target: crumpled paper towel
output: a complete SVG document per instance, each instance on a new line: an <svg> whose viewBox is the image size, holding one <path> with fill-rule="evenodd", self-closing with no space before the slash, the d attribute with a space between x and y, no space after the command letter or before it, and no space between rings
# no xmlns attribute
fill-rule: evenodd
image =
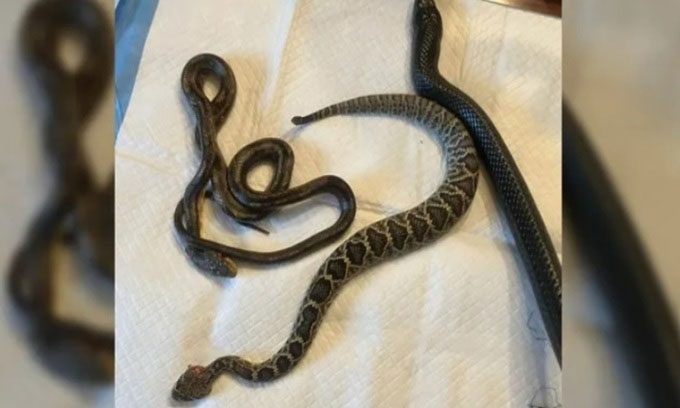
<svg viewBox="0 0 680 408"><path fill-rule="evenodd" d="M235 108L217 140L227 160L243 145L262 137L286 137L296 154L293 186L324 174L341 175L353 188L358 200L358 214L349 234L374 221L421 202L440 183L439 151L428 135L402 120L370 117L337 117L294 132L290 118L348 98L374 93L413 92L409 77L412 0L278 1L218 0L198 2L160 2L146 43L136 83L116 145L117 211L117 403L125 407L168 406L173 383L189 364L207 364L220 355L236 354L258 361L268 358L286 340L305 290L334 244L295 262L267 267L240 264L239 276L231 280L212 280L199 273L184 256L172 227L172 211L199 163L192 139L194 122L180 91L180 74L185 63L196 54L210 52L223 57L233 68L239 85ZM542 328L525 273L487 181L483 178L470 211L448 235L423 250L373 268L343 289L330 310L309 353L292 373L273 383L250 387L224 376L200 406L276 407L526 406L531 403L554 406L560 396L560 372ZM445 75L468 92L488 111L503 135L533 193L557 248L561 248L561 22L553 19L474 0L439 2L446 28L441 66ZM330 201L317 200L315 206L284 210L262 225L273 232L269 237L236 226L207 206L204 213L205 235L223 242L257 250L283 248L331 223L336 214ZM266 171L253 177L255 185L265 185Z"/></svg>

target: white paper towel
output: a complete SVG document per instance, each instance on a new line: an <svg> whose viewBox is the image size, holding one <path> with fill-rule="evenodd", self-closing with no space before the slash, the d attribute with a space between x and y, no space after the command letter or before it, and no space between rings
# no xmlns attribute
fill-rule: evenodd
<svg viewBox="0 0 680 408"><path fill-rule="evenodd" d="M375 0L223 1L186 2L177 0L160 2L150 30L130 104L118 138L116 150L117 192L116 216L117 232L117 404L127 407L167 406L173 383L189 364L206 364L221 355L236 354L258 361L269 357L287 337L307 285L334 244L296 262L268 267L241 266L234 280L210 280L190 265L178 244L172 225L172 211L199 163L193 144L193 118L182 98L179 81L183 65L195 54L211 51L231 64L238 82L237 104L217 140L227 160L242 146L258 138L286 136L296 155L293 186L324 174L341 175L353 188L358 200L358 213L350 232L421 201L439 184L439 152L427 135L404 121L386 118L334 118L293 133L290 118L348 98L374 93L413 92L409 77L412 1ZM345 287L331 308L308 355L292 373L269 385L247 386L226 377L217 382L211 395L200 406L278 407L527 406L537 393L560 399L560 371L542 331L525 272L484 177L470 211L446 237L416 253L374 268ZM508 144L531 189L557 247L561 247L561 205L560 185L561 21L474 0L439 2L446 28L441 67L447 77L472 95L490 114ZM328 202L314 207L281 212L263 225L272 231L270 238L235 226L206 207L204 218L206 235L222 242L260 250L284 247L331 223L337 213ZM264 171L254 181L261 184L266 180Z"/></svg>

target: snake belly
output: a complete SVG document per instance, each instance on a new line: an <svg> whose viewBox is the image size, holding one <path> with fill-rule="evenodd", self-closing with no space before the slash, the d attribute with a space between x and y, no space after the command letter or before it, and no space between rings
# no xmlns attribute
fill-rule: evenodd
<svg viewBox="0 0 680 408"><path fill-rule="evenodd" d="M301 360L310 346L330 305L343 286L354 277L376 264L422 247L445 234L461 217L470 206L476 190L479 166L475 147L464 125L456 116L436 103L414 95L373 95L358 98L330 106L308 116L294 118L293 123L297 125L309 124L332 116L354 114L375 114L401 117L419 124L431 132L440 146L443 154L444 177L442 182L434 193L420 204L409 210L378 221L355 233L331 253L322 265L313 280L305 296L291 334L283 346L269 359L260 363L253 363L237 356L227 356L219 358L207 366L190 366L177 381L172 393L174 399L184 401L194 400L207 396L211 391L213 382L222 374L228 374L252 382L266 382L279 378L292 370Z"/></svg>
<svg viewBox="0 0 680 408"><path fill-rule="evenodd" d="M500 134L489 117L475 101L462 91L447 81L439 72L438 65L443 28L441 16L433 0L416 0L413 15L414 43L413 47L412 78L418 94L440 104L458 116L469 130L498 195L521 257L526 267L547 334L558 362L561 366L561 268L556 252L537 207L523 178Z"/></svg>

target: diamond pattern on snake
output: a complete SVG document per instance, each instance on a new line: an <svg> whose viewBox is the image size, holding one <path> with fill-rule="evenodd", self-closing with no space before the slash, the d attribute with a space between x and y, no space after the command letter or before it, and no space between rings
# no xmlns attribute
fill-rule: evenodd
<svg viewBox="0 0 680 408"><path fill-rule="evenodd" d="M348 281L376 264L420 248L442 236L457 222L470 206L477 187L479 167L478 157L469 133L457 117L436 103L414 95L373 95L361 97L333 105L307 116L293 118L293 124L304 125L339 115L377 114L398 117L414 122L429 131L440 146L443 155L444 173L442 182L433 194L414 208L378 221L356 232L332 252L313 279L303 301L289 337L273 356L262 362L254 363L237 356L223 356L206 366L191 366L180 376L172 392L173 399L189 401L206 397L211 391L213 383L223 374L237 377L250 382L265 382L274 380L290 372L304 357L321 325L322 320L335 298Z"/></svg>

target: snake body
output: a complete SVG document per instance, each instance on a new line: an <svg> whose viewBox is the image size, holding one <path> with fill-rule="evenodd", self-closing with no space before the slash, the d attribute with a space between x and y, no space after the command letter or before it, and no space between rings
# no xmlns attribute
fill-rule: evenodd
<svg viewBox="0 0 680 408"><path fill-rule="evenodd" d="M409 210L378 221L355 233L331 253L321 266L305 296L291 334L283 346L269 359L260 363L253 363L237 356L227 356L219 358L207 366L190 366L177 381L172 393L174 399L186 401L206 397L211 391L213 382L223 373L253 382L264 382L276 379L291 371L301 360L311 344L325 314L342 287L354 277L376 264L424 246L445 234L465 212L470 205L476 190L479 165L474 145L462 122L447 110L435 103L414 95L375 95L354 99L330 106L308 116L294 118L293 122L298 125L311 123L331 116L353 114L378 114L401 117L420 124L434 134L443 152L444 177L442 182L435 192L422 203Z"/></svg>
<svg viewBox="0 0 680 408"><path fill-rule="evenodd" d="M201 164L177 205L174 216L175 227L183 242L185 251L193 263L200 269L212 275L233 277L236 273L235 259L257 263L275 263L293 259L328 243L346 231L352 223L356 210L356 202L351 188L341 178L330 175L320 177L295 187L289 188L294 162L293 150L282 139L266 138L258 140L242 148L227 165L216 143L217 133L225 122L234 103L236 92L236 83L234 75L228 64L219 57L212 54L199 54L187 63L182 74L182 89L196 116L197 122L195 140L201 154ZM199 208L209 183L211 187L210 195L224 212L241 224L262 231L254 222L262 219L278 208L300 202L319 194L326 193L333 195L339 203L340 215L334 224L287 248L269 252L252 251L221 244L201 237ZM271 181L263 191L256 191L247 184L247 176L252 169L262 163L272 165L274 172ZM206 80L212 76L219 84L219 89L212 101L205 95L203 88Z"/></svg>
<svg viewBox="0 0 680 408"><path fill-rule="evenodd" d="M21 33L21 49L25 62L45 95L46 109L44 140L46 151L51 161L55 184L44 206L30 227L22 245L17 251L10 266L8 288L10 297L28 324L28 337L44 365L62 377L80 382L109 382L113 380L114 341L113 334L58 316L55 307L56 300L54 248L67 237L91 266L113 282L114 275L113 236L113 176L104 190L97 187L83 150L82 136L84 124L91 116L110 81L113 59L112 47L113 37L107 17L96 4L88 0L43 0L31 6L23 21ZM81 65L73 71L67 70L58 55L58 42L69 28L79 33L85 56Z"/></svg>
<svg viewBox="0 0 680 408"><path fill-rule="evenodd" d="M477 103L461 90L450 83L440 74L438 67L443 28L440 14L433 0L416 0L413 16L414 41L413 45L412 78L418 94L438 103L458 116L469 130L478 151L498 194L521 256L526 267L548 336L557 359L561 363L561 266L543 221L527 186L500 134L489 117Z"/></svg>

